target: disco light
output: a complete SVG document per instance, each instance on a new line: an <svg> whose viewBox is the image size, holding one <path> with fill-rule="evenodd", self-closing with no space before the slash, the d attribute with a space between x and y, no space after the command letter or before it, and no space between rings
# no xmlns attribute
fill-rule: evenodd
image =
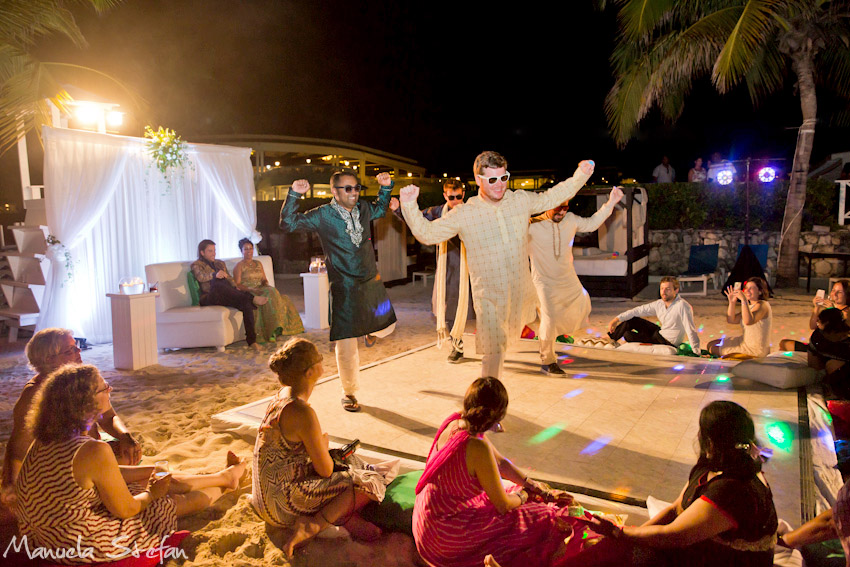
<svg viewBox="0 0 850 567"><path fill-rule="evenodd" d="M734 178L734 172L730 169L723 169L717 173L716 178L718 184L724 186L731 184Z"/></svg>
<svg viewBox="0 0 850 567"><path fill-rule="evenodd" d="M776 177L776 170L773 168L768 166L760 169L757 174L759 179L762 183L770 183L774 181Z"/></svg>

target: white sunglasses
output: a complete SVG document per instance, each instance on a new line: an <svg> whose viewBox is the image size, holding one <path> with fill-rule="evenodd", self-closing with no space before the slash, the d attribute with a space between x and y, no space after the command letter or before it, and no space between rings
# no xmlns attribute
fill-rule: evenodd
<svg viewBox="0 0 850 567"><path fill-rule="evenodd" d="M476 177L486 180L489 184L493 185L498 181L507 182L510 177L510 172L507 172L501 176L486 177L482 175L476 174Z"/></svg>

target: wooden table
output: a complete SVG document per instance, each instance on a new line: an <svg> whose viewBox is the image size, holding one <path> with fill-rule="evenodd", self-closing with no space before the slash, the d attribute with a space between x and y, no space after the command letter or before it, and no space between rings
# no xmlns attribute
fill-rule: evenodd
<svg viewBox="0 0 850 567"><path fill-rule="evenodd" d="M155 299L159 294L155 292L129 295L121 294L107 294L111 301L112 320L114 365L116 369L125 369L134 370L158 363L156 324Z"/></svg>
<svg viewBox="0 0 850 567"><path fill-rule="evenodd" d="M812 259L837 259L843 261L843 274L845 278L847 275L848 260L850 260L850 253L827 253L805 252L799 252L799 257L808 258L808 263L807 284L806 288L807 292L810 292L810 284L812 272Z"/></svg>

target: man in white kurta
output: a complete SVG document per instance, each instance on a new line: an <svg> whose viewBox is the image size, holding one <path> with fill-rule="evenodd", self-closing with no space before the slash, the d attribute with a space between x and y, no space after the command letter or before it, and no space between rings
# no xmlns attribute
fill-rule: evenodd
<svg viewBox="0 0 850 567"><path fill-rule="evenodd" d="M622 199L623 191L614 186L605 205L589 218L581 217L567 211L568 203L563 204L532 220L529 229L529 248L532 270L532 277L540 305L540 312L538 333L542 365L541 371L550 375L562 375L566 373L558 365L555 350L555 341L558 335L575 333L585 322L591 311L590 297L577 276L573 263L572 246L576 232L591 232L597 230L611 214L615 205Z"/></svg>
<svg viewBox="0 0 850 567"><path fill-rule="evenodd" d="M506 159L494 152L484 152L475 159L474 171L479 187L479 194L469 199L463 207L457 207L439 219L429 222L419 212L416 201L420 189L413 185L403 188L400 193L403 215L413 235L423 244L434 245L458 235L465 244L476 317L476 350L482 357L482 376L500 377L506 351L510 343L519 338L522 326L536 318L536 297L529 268L527 236L530 216L550 209L575 195L593 173L593 161L582 161L573 176L542 193L506 190L509 177Z"/></svg>

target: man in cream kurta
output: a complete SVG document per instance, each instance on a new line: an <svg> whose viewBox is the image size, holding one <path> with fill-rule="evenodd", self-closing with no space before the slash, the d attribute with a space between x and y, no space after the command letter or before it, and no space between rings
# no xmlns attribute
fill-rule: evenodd
<svg viewBox="0 0 850 567"><path fill-rule="evenodd" d="M551 209L576 194L593 173L593 161L582 161L572 177L542 193L506 190L509 177L506 160L496 152L484 152L475 159L474 172L480 188L479 194L440 218L430 222L423 218L417 207L418 187L412 185L401 189L400 196L403 215L413 235L422 243L434 245L459 235L465 244L476 317L476 350L482 355L482 376L500 377L506 351L511 341L519 338L523 324L534 320L536 316L536 297L529 268L527 236L530 216Z"/></svg>
<svg viewBox="0 0 850 567"><path fill-rule="evenodd" d="M575 333L585 322L591 311L590 297L577 276L573 263L572 246L576 232L591 232L597 230L611 214L615 205L622 199L623 191L614 186L605 205L589 218L581 217L567 211L567 202L533 219L529 227L529 248L532 270L532 277L540 304L540 316L538 332L542 365L541 371L550 375L562 375L566 373L558 366L555 350L555 341L558 335Z"/></svg>

